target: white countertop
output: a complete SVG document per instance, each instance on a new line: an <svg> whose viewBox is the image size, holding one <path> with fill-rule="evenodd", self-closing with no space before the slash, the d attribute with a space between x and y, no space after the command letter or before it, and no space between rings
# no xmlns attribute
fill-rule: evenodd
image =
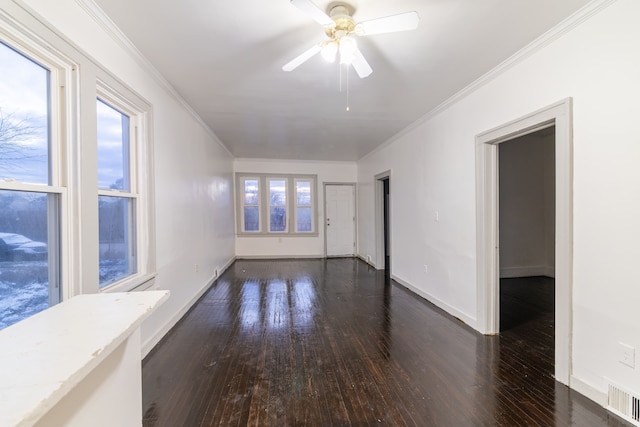
<svg viewBox="0 0 640 427"><path fill-rule="evenodd" d="M39 419L60 400L133 332L138 328L146 317L169 297L169 291L147 291L139 292L82 295L77 296L0 331L0 426L14 426L31 425Z"/></svg>

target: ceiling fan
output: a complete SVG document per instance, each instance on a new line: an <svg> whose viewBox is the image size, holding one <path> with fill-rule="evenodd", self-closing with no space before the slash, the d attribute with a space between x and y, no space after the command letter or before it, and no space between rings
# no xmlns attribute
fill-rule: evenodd
<svg viewBox="0 0 640 427"><path fill-rule="evenodd" d="M364 78L370 75L373 70L360 51L354 36L366 36L376 34L396 32L416 29L420 19L416 11L412 11L357 23L353 19L345 5L335 5L330 9L328 14L324 13L319 7L310 0L291 0L292 4L304 12L324 27L325 32L329 39L313 46L282 67L283 71L291 71L319 53L329 62L334 62L339 54L340 64L351 64L360 78Z"/></svg>

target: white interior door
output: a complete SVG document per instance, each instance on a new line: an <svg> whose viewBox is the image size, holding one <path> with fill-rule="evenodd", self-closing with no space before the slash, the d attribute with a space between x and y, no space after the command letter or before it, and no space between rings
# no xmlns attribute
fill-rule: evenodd
<svg viewBox="0 0 640 427"><path fill-rule="evenodd" d="M354 185L348 184L325 184L325 220L326 254L327 257L349 256L354 256L355 252L355 189Z"/></svg>

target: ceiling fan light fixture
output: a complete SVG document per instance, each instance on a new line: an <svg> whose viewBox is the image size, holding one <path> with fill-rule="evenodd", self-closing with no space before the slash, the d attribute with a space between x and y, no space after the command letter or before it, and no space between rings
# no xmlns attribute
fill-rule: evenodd
<svg viewBox="0 0 640 427"><path fill-rule="evenodd" d="M354 55L357 49L357 44L355 39L346 35L345 37L340 38L339 42L340 60L340 64L349 64L353 61Z"/></svg>
<svg viewBox="0 0 640 427"><path fill-rule="evenodd" d="M333 41L327 43L322 47L321 54L322 56L327 62L334 63L337 55L338 49L337 43Z"/></svg>

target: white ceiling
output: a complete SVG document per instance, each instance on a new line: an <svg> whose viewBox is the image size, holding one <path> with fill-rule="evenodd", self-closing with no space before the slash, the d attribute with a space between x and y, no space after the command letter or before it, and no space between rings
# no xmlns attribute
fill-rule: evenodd
<svg viewBox="0 0 640 427"><path fill-rule="evenodd" d="M325 11L334 4L347 4L357 22L413 10L422 18L416 31L375 35L357 39L360 49L374 70L370 77L360 80L350 68L348 80L350 112L346 112L347 98L344 88L346 77L343 71L343 93L340 92L339 65L327 63L318 55L291 72L281 71L283 65L314 44L325 39L323 28L286 0L135 0L94 0L185 99L236 157L311 160L357 160L381 144L589 2L585 0L352 0L345 2L315 1Z"/></svg>

